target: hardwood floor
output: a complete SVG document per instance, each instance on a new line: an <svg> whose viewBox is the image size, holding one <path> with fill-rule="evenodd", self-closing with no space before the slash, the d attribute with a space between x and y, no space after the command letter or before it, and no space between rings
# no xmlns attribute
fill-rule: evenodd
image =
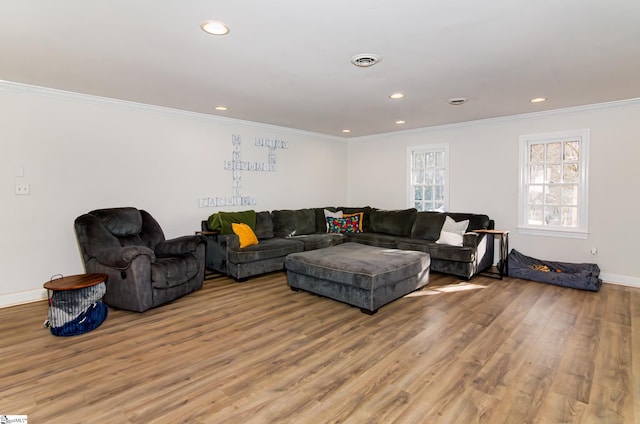
<svg viewBox="0 0 640 424"><path fill-rule="evenodd" d="M285 273L274 273L239 283L223 278L206 281L204 289L169 304L141 314L110 309L108 319L96 330L76 337L54 337L42 325L48 311L45 301L0 310L0 414L27 414L30 423L415 423L640 423L640 289L604 284L598 294L514 279L496 280L479 276L468 282L433 273L428 287L381 308L373 317L344 304L287 288Z"/></svg>

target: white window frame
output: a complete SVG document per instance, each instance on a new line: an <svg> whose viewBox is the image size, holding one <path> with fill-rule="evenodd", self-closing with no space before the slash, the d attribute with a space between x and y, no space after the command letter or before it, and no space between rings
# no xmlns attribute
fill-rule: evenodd
<svg viewBox="0 0 640 424"><path fill-rule="evenodd" d="M588 184L589 169L590 129L581 129L557 132L523 135L519 138L519 205L518 232L523 234L586 239L588 234L589 189ZM528 187L529 183L529 144L543 144L563 141L579 141L580 145L579 168L579 177L577 199L577 214L578 224L575 228L559 225L534 225L528 223L529 205Z"/></svg>
<svg viewBox="0 0 640 424"><path fill-rule="evenodd" d="M440 143L438 144L432 144L407 147L407 205L411 208L415 207L413 184L413 161L414 153L443 152L444 154L444 180L443 195L444 211L449 211L449 193L450 189L449 166L449 143Z"/></svg>

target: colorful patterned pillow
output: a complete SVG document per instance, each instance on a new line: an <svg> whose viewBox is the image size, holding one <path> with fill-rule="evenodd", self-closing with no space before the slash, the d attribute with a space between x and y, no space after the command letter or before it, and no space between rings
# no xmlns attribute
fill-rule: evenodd
<svg viewBox="0 0 640 424"><path fill-rule="evenodd" d="M331 210L324 209L324 212L325 220L328 218L342 218L343 216L343 211L340 210L335 212L329 211ZM326 227L326 232L330 232L329 229L329 225L327 222Z"/></svg>
<svg viewBox="0 0 640 424"><path fill-rule="evenodd" d="M358 233L363 231L364 212L357 212L359 213L347 214L343 214L343 217L350 217L357 216L359 217L358 226Z"/></svg>
<svg viewBox="0 0 640 424"><path fill-rule="evenodd" d="M326 218L329 233L360 233L360 216L361 215L357 214L352 216L340 218L336 217L330 217Z"/></svg>

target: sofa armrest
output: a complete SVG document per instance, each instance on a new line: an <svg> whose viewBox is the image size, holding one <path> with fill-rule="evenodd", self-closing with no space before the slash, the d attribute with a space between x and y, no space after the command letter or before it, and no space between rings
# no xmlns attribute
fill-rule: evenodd
<svg viewBox="0 0 640 424"><path fill-rule="evenodd" d="M463 234L463 245L464 247L468 247L477 248L481 240L484 238L485 234L483 234L472 232L468 232Z"/></svg>
<svg viewBox="0 0 640 424"><path fill-rule="evenodd" d="M225 274L227 274L227 264L229 260L229 250L239 250L240 248L239 237L234 234L223 235L219 234L213 234L209 233L204 235L207 244L206 253L206 261L205 259L206 268Z"/></svg>
<svg viewBox="0 0 640 424"><path fill-rule="evenodd" d="M127 247L122 247L106 249L102 251L96 256L96 260L101 264L105 266L121 270L127 269L134 260L139 256L148 256L152 263L156 261L156 256L152 250L144 246L125 246Z"/></svg>
<svg viewBox="0 0 640 424"><path fill-rule="evenodd" d="M170 257L174 256L194 253L196 250L198 245L202 243L206 243L206 240L203 236L197 235L185 236L163 241L157 244L154 250L157 257Z"/></svg>
<svg viewBox="0 0 640 424"><path fill-rule="evenodd" d="M221 242L222 242L224 246L225 244L227 249L236 250L240 249L240 242L239 237L235 234L228 234L226 235L221 236Z"/></svg>

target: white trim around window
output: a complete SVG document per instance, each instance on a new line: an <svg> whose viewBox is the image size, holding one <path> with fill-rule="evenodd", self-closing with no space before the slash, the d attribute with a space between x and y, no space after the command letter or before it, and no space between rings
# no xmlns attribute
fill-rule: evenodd
<svg viewBox="0 0 640 424"><path fill-rule="evenodd" d="M420 210L432 210L447 211L449 207L449 143L441 143L407 147L407 206ZM419 162L420 169L416 169L417 162ZM418 196L416 190L421 190Z"/></svg>
<svg viewBox="0 0 640 424"><path fill-rule="evenodd" d="M588 235L589 188L588 183L589 169L590 129L581 129L558 132L524 135L519 139L519 208L518 231L524 234L586 239Z"/></svg>

